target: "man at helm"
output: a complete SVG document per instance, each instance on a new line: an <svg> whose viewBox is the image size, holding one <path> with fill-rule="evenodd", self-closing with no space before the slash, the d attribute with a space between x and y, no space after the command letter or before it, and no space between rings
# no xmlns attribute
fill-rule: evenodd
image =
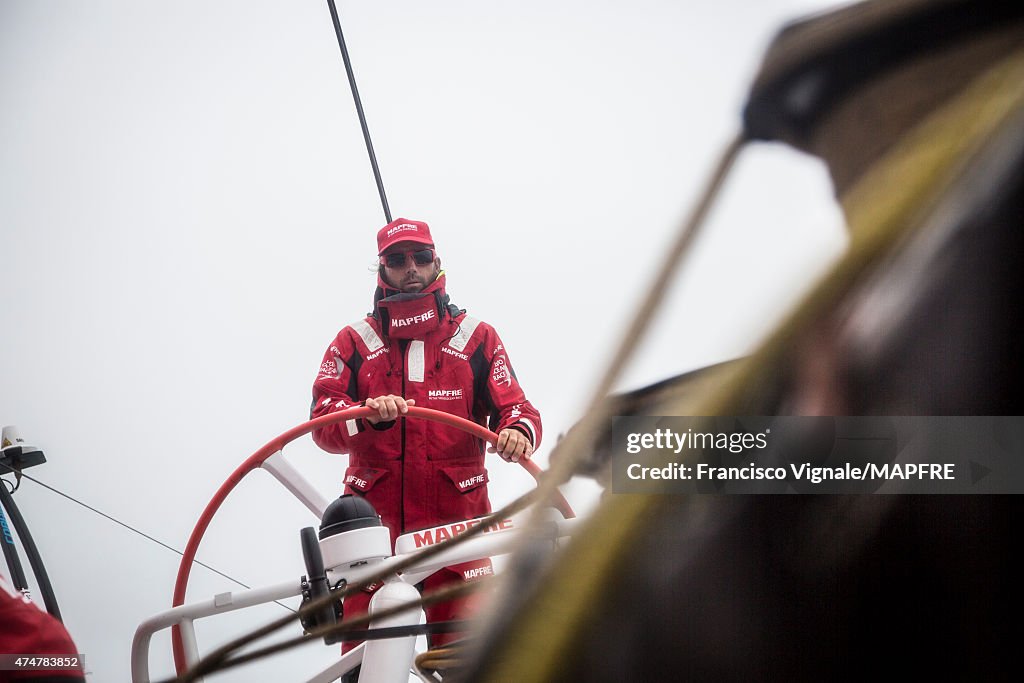
<svg viewBox="0 0 1024 683"><path fill-rule="evenodd" d="M541 419L518 383L502 341L493 327L451 304L445 289L445 276L427 223L398 217L377 233L379 264L373 312L341 330L328 347L313 387L311 419L363 404L377 411L373 416L330 425L313 432L314 441L325 451L350 454L349 466L344 476L345 492L364 496L375 508L393 537L442 524L481 516L490 512L483 442L460 430L430 421L399 419L412 405L440 410L485 425L497 433L496 452L511 463L531 456L541 439ZM423 582L426 590L492 573L488 559L446 568ZM428 622L441 621L465 615L463 600L427 608ZM346 617L365 611L371 593L365 592L346 598ZM450 640L433 638L433 646Z"/></svg>

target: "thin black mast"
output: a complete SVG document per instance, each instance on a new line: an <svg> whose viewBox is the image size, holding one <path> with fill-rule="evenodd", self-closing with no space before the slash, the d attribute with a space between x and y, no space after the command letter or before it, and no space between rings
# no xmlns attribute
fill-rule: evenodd
<svg viewBox="0 0 1024 683"><path fill-rule="evenodd" d="M386 197L382 180L373 148L367 124L342 30L334 0L328 0L329 7L337 38L342 55L367 150L387 223L391 222L392 218Z"/></svg>

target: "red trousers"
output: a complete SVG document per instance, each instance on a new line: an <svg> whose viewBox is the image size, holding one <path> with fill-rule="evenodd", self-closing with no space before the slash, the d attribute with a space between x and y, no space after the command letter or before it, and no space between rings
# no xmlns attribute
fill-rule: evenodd
<svg viewBox="0 0 1024 683"><path fill-rule="evenodd" d="M446 567L422 581L422 593L427 594L444 587L476 580L493 574L490 558ZM429 606L425 610L427 623L432 623L471 618L477 611L480 596L472 594ZM368 588L348 596L344 600L344 615L342 623L366 614L373 595L382 584L378 583ZM433 633L427 638L430 648L441 647L465 636L464 632ZM342 645L342 653L347 652L363 641L345 641Z"/></svg>

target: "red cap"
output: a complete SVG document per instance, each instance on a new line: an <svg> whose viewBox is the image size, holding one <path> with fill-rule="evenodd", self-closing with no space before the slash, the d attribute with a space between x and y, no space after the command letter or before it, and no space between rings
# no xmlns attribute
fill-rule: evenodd
<svg viewBox="0 0 1024 683"><path fill-rule="evenodd" d="M428 225L424 222L401 218L397 218L379 230L377 235L378 255L382 255L386 250L395 244L402 242L415 242L433 246L433 242Z"/></svg>

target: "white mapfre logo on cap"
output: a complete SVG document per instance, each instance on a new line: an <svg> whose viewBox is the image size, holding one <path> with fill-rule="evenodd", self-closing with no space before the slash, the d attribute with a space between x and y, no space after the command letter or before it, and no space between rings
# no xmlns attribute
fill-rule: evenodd
<svg viewBox="0 0 1024 683"><path fill-rule="evenodd" d="M399 232L406 231L410 231L419 232L419 226L412 224L408 223L404 223L396 226L388 230L386 236L389 237Z"/></svg>

